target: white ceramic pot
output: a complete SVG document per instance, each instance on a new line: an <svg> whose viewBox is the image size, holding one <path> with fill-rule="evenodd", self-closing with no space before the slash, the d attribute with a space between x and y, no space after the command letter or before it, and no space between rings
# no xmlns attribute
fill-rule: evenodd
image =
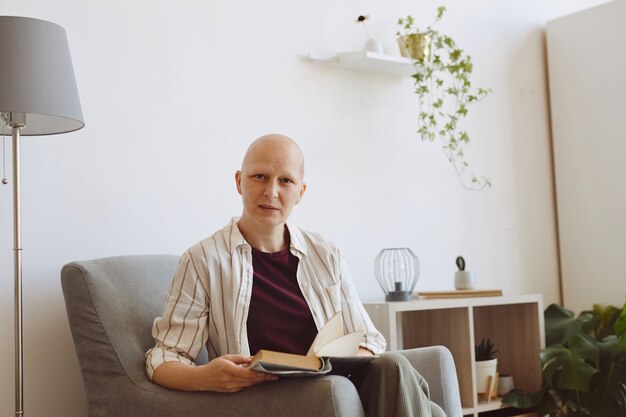
<svg viewBox="0 0 626 417"><path fill-rule="evenodd" d="M471 271L455 271L455 278L454 285L457 290L470 290L474 289L476 281L474 273Z"/></svg>
<svg viewBox="0 0 626 417"><path fill-rule="evenodd" d="M381 43L375 39L371 38L370 37L366 43L365 43L364 47L365 51L373 52L378 53L383 53L383 47Z"/></svg>
<svg viewBox="0 0 626 417"><path fill-rule="evenodd" d="M513 378L513 376L509 375L500 374L499 378L498 387L498 396L504 397L508 393L515 388Z"/></svg>
<svg viewBox="0 0 626 417"><path fill-rule="evenodd" d="M476 362L476 380L475 382L478 394L483 394L487 392L487 385L489 378L487 377L491 376L495 379L497 368L497 358L485 361L480 361Z"/></svg>

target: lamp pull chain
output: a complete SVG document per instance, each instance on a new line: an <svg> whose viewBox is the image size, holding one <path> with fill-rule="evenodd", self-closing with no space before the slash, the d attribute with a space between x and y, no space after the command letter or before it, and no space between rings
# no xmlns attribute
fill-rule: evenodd
<svg viewBox="0 0 626 417"><path fill-rule="evenodd" d="M4 185L8 184L8 181L6 177L6 162L5 141L5 128L6 126L3 122L2 131L2 155L3 161L2 159L3 171L3 176L1 181Z"/></svg>

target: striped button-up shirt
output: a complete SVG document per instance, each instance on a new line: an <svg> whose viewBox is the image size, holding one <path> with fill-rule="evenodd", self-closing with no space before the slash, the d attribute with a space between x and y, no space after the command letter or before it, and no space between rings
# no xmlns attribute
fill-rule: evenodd
<svg viewBox="0 0 626 417"><path fill-rule="evenodd" d="M251 247L245 240L237 226L237 218L233 218L229 225L193 246L182 255L169 290L164 315L154 320L152 334L155 339L155 346L146 353L146 367L148 376L152 379L155 368L166 362L175 360L192 366L203 346L207 347L210 359L226 354L239 354L250 355L246 324L253 282L252 257ZM341 312L346 333L365 329L366 334L360 345L377 354L384 352L386 344L383 336L374 326L358 297L341 251L333 243L317 234L288 225L291 243L290 250L299 260L297 279L318 330L337 312Z"/></svg>

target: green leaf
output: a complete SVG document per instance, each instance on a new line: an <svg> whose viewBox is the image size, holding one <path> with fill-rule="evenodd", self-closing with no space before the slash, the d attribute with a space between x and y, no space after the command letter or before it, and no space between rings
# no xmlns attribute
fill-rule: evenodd
<svg viewBox="0 0 626 417"><path fill-rule="evenodd" d="M598 349L591 341L580 335L575 335L572 339L571 345L569 348L563 345L556 344L541 351L541 358L543 366L543 375L545 380L553 387L559 389L569 389L579 391L589 391L589 383L591 378L597 371L596 367L598 362Z"/></svg>
<svg viewBox="0 0 626 417"><path fill-rule="evenodd" d="M414 78L416 83L420 83L424 81L424 74L423 74L420 72L411 75L412 78Z"/></svg>
<svg viewBox="0 0 626 417"><path fill-rule="evenodd" d="M541 401L543 397L548 393L544 386L540 391L531 393L527 393L517 389L515 389L508 393L502 400L503 404L508 404L516 408L531 408L537 406Z"/></svg>
<svg viewBox="0 0 626 417"><path fill-rule="evenodd" d="M600 354L599 372L594 375L591 380L592 394L585 398L585 402L592 411L594 415L617 415L616 410L624 400L624 393L623 385L626 380L626 354L618 349L618 338L614 335L610 335L601 342L597 344Z"/></svg>
<svg viewBox="0 0 626 417"><path fill-rule="evenodd" d="M615 307L610 305L604 306L594 303L592 311L586 311L583 313L592 314L595 319L582 327L589 334L593 333L596 339L601 340L607 336L615 333L614 330L615 325L619 318L620 314L620 310Z"/></svg>
<svg viewBox="0 0 626 417"><path fill-rule="evenodd" d="M557 304L551 304L544 312L545 323L546 343L547 346L560 343L561 344L567 343L571 338L571 337L579 332L582 326L582 322L576 319L573 312Z"/></svg>
<svg viewBox="0 0 626 417"><path fill-rule="evenodd" d="M510 405L515 408L535 408L537 415L542 416L555 412L558 408L553 395L544 384L541 389L542 390L532 393L526 393L517 389L512 391L503 398L502 402Z"/></svg>
<svg viewBox="0 0 626 417"><path fill-rule="evenodd" d="M619 338L615 335L609 335L601 341L596 343L597 348L598 347L600 355L606 355L606 358L609 359L614 360L618 358L622 352L619 345Z"/></svg>
<svg viewBox="0 0 626 417"><path fill-rule="evenodd" d="M619 317L614 326L614 331L616 335L620 337L625 335L626 333L626 304L624 304Z"/></svg>
<svg viewBox="0 0 626 417"><path fill-rule="evenodd" d="M445 11L446 11L446 7L444 6L439 6L437 9L437 20L441 19Z"/></svg>
<svg viewBox="0 0 626 417"><path fill-rule="evenodd" d="M626 335L624 334L622 334L618 339L618 347L621 352L626 352Z"/></svg>

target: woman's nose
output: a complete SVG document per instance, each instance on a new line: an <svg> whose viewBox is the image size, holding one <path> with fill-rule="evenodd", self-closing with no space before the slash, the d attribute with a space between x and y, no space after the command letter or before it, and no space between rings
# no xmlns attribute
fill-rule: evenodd
<svg viewBox="0 0 626 417"><path fill-rule="evenodd" d="M277 198L278 194L278 185L273 181L269 181L265 188L265 196L272 199Z"/></svg>

